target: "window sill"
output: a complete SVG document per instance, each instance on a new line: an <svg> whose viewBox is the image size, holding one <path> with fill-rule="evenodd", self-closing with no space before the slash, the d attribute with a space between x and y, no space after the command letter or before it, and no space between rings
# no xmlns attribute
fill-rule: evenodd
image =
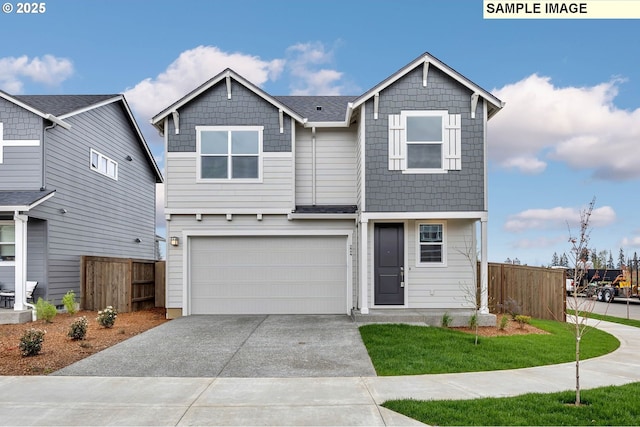
<svg viewBox="0 0 640 427"><path fill-rule="evenodd" d="M403 175L404 174L444 174L448 173L448 170L442 169L406 169L402 170Z"/></svg>
<svg viewBox="0 0 640 427"><path fill-rule="evenodd" d="M263 183L263 178L253 179L204 179L200 178L196 179L196 183L202 183L207 184L205 183L226 184L232 184Z"/></svg>

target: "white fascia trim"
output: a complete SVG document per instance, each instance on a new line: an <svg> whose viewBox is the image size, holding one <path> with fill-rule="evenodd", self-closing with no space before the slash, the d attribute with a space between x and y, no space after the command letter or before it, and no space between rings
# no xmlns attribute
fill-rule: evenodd
<svg viewBox="0 0 640 427"><path fill-rule="evenodd" d="M55 191L29 205L1 206L0 211L5 212L27 212L32 209L48 200L55 195Z"/></svg>
<svg viewBox="0 0 640 427"><path fill-rule="evenodd" d="M88 106L59 116L60 119L64 119L70 117L104 106L124 99L122 95L119 95Z"/></svg>
<svg viewBox="0 0 640 427"><path fill-rule="evenodd" d="M260 97L277 108L282 110L288 115L303 124L306 120L302 117L271 96L254 85L231 69L226 69L188 94L165 109L151 119L151 124L157 127L160 122L161 122L173 111L180 108L223 80L229 76Z"/></svg>
<svg viewBox="0 0 640 427"><path fill-rule="evenodd" d="M306 213L290 213L287 218L291 220L295 219L299 219L303 220L308 219L349 219L354 220L358 219L358 213L346 214L342 214L336 213L332 214L312 213L304 214Z"/></svg>
<svg viewBox="0 0 640 427"><path fill-rule="evenodd" d="M486 99L500 110L505 104L489 92L483 89L436 58L427 53L425 53L379 84L368 91L356 100L353 104L354 109L361 105L377 93L392 85L398 80L417 67L421 65L426 61L433 65L453 79L475 92L480 93L482 97Z"/></svg>
<svg viewBox="0 0 640 427"><path fill-rule="evenodd" d="M360 215L361 221L382 220L395 220L418 219L430 220L431 219L443 220L450 219L474 219L484 221L488 220L488 212L482 211L448 211L444 212L365 212Z"/></svg>
<svg viewBox="0 0 640 427"><path fill-rule="evenodd" d="M262 156L266 158L292 158L293 154L292 152L266 152L262 151Z"/></svg>
<svg viewBox="0 0 640 427"><path fill-rule="evenodd" d="M350 240L353 233L353 229L333 229L293 230L288 228L268 229L259 229L225 230L195 230L185 229L182 233L184 239L193 236L274 236L347 236Z"/></svg>
<svg viewBox="0 0 640 427"><path fill-rule="evenodd" d="M347 121L334 121L330 122L305 122L302 127L309 128L338 128L349 127L349 122Z"/></svg>
<svg viewBox="0 0 640 427"><path fill-rule="evenodd" d="M214 208L210 209L186 208L165 208L164 215L194 215L198 214L207 215L255 215L259 214L268 215L287 215L291 213L291 209L269 208L238 208L218 209Z"/></svg>

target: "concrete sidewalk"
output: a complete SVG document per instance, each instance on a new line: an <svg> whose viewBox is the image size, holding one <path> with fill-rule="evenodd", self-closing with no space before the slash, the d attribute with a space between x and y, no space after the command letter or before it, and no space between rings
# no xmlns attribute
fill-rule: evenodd
<svg viewBox="0 0 640 427"><path fill-rule="evenodd" d="M573 389L575 382L575 363L506 371L395 377L304 378L188 378L88 377L0 377L0 424L5 425L372 425L420 425L416 422L377 406L387 400L402 398L429 399L469 399L491 396L510 396L533 392L545 393ZM638 329L601 321L597 327L615 335L621 342L621 348L608 355L583 361L581 365L581 383L583 388L625 384L640 381L640 346Z"/></svg>

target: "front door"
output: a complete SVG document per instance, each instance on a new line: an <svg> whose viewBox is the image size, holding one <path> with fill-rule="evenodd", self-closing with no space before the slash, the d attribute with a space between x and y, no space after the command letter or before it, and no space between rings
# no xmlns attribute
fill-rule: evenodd
<svg viewBox="0 0 640 427"><path fill-rule="evenodd" d="M401 223L379 223L374 225L374 274L375 278L374 301L375 305L404 305L404 225Z"/></svg>

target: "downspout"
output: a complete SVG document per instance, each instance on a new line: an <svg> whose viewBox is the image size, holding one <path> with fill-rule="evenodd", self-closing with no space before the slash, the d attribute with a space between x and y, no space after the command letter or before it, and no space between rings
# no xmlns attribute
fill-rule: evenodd
<svg viewBox="0 0 640 427"><path fill-rule="evenodd" d="M311 152L312 160L312 199L312 205L315 206L316 204L316 130L315 125L312 129L312 154Z"/></svg>
<svg viewBox="0 0 640 427"><path fill-rule="evenodd" d="M42 161L41 184L41 191L46 190L46 150L45 152L46 131L54 128L58 125L54 122L52 124L43 128L42 137L42 145L41 149Z"/></svg>

